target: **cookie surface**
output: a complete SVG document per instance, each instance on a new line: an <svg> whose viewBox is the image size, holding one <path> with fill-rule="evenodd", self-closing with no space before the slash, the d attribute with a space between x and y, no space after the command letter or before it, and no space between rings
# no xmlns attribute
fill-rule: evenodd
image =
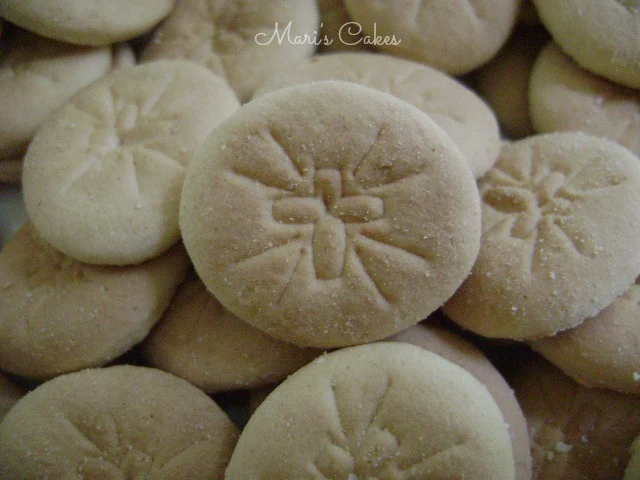
<svg viewBox="0 0 640 480"><path fill-rule="evenodd" d="M559 333L552 337L542 338L530 344L534 349L578 382L588 387L607 388L623 392L640 394L640 309L640 278L626 293L615 299L613 303L593 317L586 320L580 325L572 329Z"/></svg>
<svg viewBox="0 0 640 480"><path fill-rule="evenodd" d="M130 68L108 75L74 97L45 122L31 144L24 162L23 183L26 208L36 228L48 242L69 256L88 263L115 265L139 263L158 255L179 241L178 212L185 167L194 151L215 127L239 106L234 93L223 81L201 66L184 61L164 61Z"/></svg>
<svg viewBox="0 0 640 480"><path fill-rule="evenodd" d="M322 353L322 350L301 348L291 344L277 340L250 326L225 309L205 287L201 281L195 279L186 282L181 286L165 315L146 340L144 346L144 354L152 365L186 379L206 392L213 392L252 388L281 381Z"/></svg>
<svg viewBox="0 0 640 480"><path fill-rule="evenodd" d="M573 327L597 313L630 287L640 271L640 251L635 247L640 233L640 164L634 154L613 142L579 133L556 133L536 136L505 145L497 162L479 183L482 205L483 231L479 256L472 273L445 307L446 314L463 327L485 336L519 339L528 339L545 336Z"/></svg>
<svg viewBox="0 0 640 480"><path fill-rule="evenodd" d="M217 128L190 163L182 197L180 222L185 244L200 278L223 305L244 320L278 338L305 346L340 346L382 338L422 320L448 298L467 275L476 257L480 230L478 195L473 175L457 148L440 128L418 109L389 95L345 82L319 82L276 91L252 101Z"/></svg>
<svg viewBox="0 0 640 480"><path fill-rule="evenodd" d="M497 159L500 147L500 137L495 116L485 103L472 91L454 79L435 69L411 61L380 54L364 53L345 53L310 57L299 62L288 69L272 76L260 87L255 96L289 86L315 81L334 80L351 82L393 95L413 105L428 115L449 135L468 162L476 178L481 177Z"/></svg>
<svg viewBox="0 0 640 480"><path fill-rule="evenodd" d="M140 265L128 267L111 267L87 265L74 260L55 250L38 235L28 222L6 245L0 254L0 336L3 340L3 346L0 350L0 368L17 375L42 379L82 368L103 365L127 351L146 336L167 307L176 289L185 276L189 263L187 255L182 246L176 246L163 255Z"/></svg>
<svg viewBox="0 0 640 480"><path fill-rule="evenodd" d="M103 369L96 369L60 376L42 385L23 398L0 423L0 463L4 476L13 480L56 478L106 478L110 479L143 478L186 480L206 478L221 479L238 436L238 430L222 410L205 394L187 382L162 371L125 365Z"/></svg>
<svg viewBox="0 0 640 480"><path fill-rule="evenodd" d="M365 0L345 0L345 4L352 19L360 24L371 40L377 39L376 49L398 56L409 58L426 64L453 75L461 75L478 67L494 56L506 40L517 20L519 1L513 0L432 0L427 2L416 0L393 1ZM392 40L386 43L383 37L388 37Z"/></svg>
<svg viewBox="0 0 640 480"><path fill-rule="evenodd" d="M0 6L0 16L15 24L48 38L80 45L106 45L133 38L145 32L167 15L173 7L175 0L138 0L134 2L126 0L111 0L106 2L99 0L58 0L54 1L42 0L4 0Z"/></svg>
<svg viewBox="0 0 640 480"><path fill-rule="evenodd" d="M205 66L224 79L234 90L242 102L248 101L252 93L270 73L281 70L297 60L312 54L315 46L307 42L294 43L295 38L305 35L313 36L319 28L318 8L314 0L282 0L276 1L250 0L231 0L222 2L215 0L180 0L172 13L159 29L143 52L143 61L165 59L184 58Z"/></svg>
<svg viewBox="0 0 640 480"><path fill-rule="evenodd" d="M541 20L561 48L584 68L617 83L633 88L640 88L640 43L638 39L640 32L640 8L636 0L568 0L559 2L555 0L533 0Z"/></svg>
<svg viewBox="0 0 640 480"><path fill-rule="evenodd" d="M378 343L344 349L321 357L288 378L260 405L243 431L226 473L226 480L287 478L304 479L329 478L392 479L428 478L451 479L468 478L497 480L514 478L513 460L509 438L503 417L488 391L468 372L436 355L411 345L395 343Z"/></svg>
<svg viewBox="0 0 640 480"><path fill-rule="evenodd" d="M531 119L537 132L545 132L577 130L617 142L640 157L640 92L614 83L580 68L569 56L565 55L557 45L550 43L542 51L536 60L531 73L529 96Z"/></svg>

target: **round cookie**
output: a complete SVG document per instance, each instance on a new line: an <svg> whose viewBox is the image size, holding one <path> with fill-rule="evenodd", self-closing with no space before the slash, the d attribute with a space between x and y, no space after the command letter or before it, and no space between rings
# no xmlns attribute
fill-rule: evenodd
<svg viewBox="0 0 640 480"><path fill-rule="evenodd" d="M48 38L80 45L107 45L136 37L150 29L169 13L175 4L175 0L106 0L3 0L0 4L0 16L15 24Z"/></svg>
<svg viewBox="0 0 640 480"><path fill-rule="evenodd" d="M637 395L625 394L603 389L594 389L583 387L544 360L536 356L523 364L511 381L528 423L532 448L534 480L621 479L629 457L629 448L640 430L640 403Z"/></svg>
<svg viewBox="0 0 640 480"><path fill-rule="evenodd" d="M396 343L378 343L345 349L320 357L285 380L258 408L247 424L238 442L225 476L226 480L288 478L294 479L328 478L425 478L452 479L466 478L499 480L514 478L513 458L508 434L502 415L488 391L468 372L432 353L411 345Z"/></svg>
<svg viewBox="0 0 640 480"><path fill-rule="evenodd" d="M532 67L538 53L548 38L548 33L542 28L529 27L517 29L511 39L491 61L476 73L476 83L478 92L494 110L504 134L513 139L529 136L534 134L529 111L529 81Z"/></svg>
<svg viewBox="0 0 640 480"><path fill-rule="evenodd" d="M0 336L3 340L0 352L0 369L21 376L42 379L82 368L103 365L122 354L144 338L166 310L176 289L185 276L189 265L188 257L182 246L175 247L162 256L137 266L123 267L94 266L80 263L55 250L40 238L31 224L27 223L4 247L0 254Z"/></svg>
<svg viewBox="0 0 640 480"><path fill-rule="evenodd" d="M640 44L638 40L640 33L640 10L637 0L534 0L541 21L550 32L557 44L583 68L617 83L633 88L640 88Z"/></svg>
<svg viewBox="0 0 640 480"><path fill-rule="evenodd" d="M224 79L235 91L242 102L249 101L252 93L268 76L313 53L315 45L309 42L292 43L299 37L306 35L313 38L318 31L319 22L318 9L315 0L281 0L276 2L260 0L231 0L223 2L215 0L181 0L144 50L142 60L147 61L171 58L184 58L202 64Z"/></svg>
<svg viewBox="0 0 640 480"><path fill-rule="evenodd" d="M498 406L508 426L515 465L515 480L531 480L532 470L529 439L526 420L512 390L498 371L484 355L483 353L461 337L442 327L427 323L411 327L385 340L412 344L436 354L468 371L481 383L486 387Z"/></svg>
<svg viewBox="0 0 640 480"><path fill-rule="evenodd" d="M75 96L43 124L30 146L24 162L23 179L24 196L28 213L38 231L55 247L73 258L93 264L120 265L139 263L158 255L179 241L178 210L185 168L196 148L220 122L238 108L239 104L233 92L223 81L201 66L186 61L163 61L129 68L106 76Z"/></svg>
<svg viewBox="0 0 640 480"><path fill-rule="evenodd" d="M89 48L66 44L43 38L21 29L13 29L3 36L0 46L0 161L22 155L37 129L53 112L79 91L108 72L112 65L111 51L109 47Z"/></svg>
<svg viewBox="0 0 640 480"><path fill-rule="evenodd" d="M87 370L58 377L40 386L18 402L0 424L0 462L5 478L16 480L79 478L130 479L145 478L183 480L222 478L238 436L238 429L218 406L204 393L185 381L159 370L126 365L100 369Z"/></svg>
<svg viewBox="0 0 640 480"><path fill-rule="evenodd" d="M0 422L18 400L24 396L24 393L22 389L15 385L8 379L4 375L0 374Z"/></svg>
<svg viewBox="0 0 640 480"><path fill-rule="evenodd" d="M330 80L349 81L393 95L413 105L431 117L452 139L468 162L476 178L481 177L496 160L500 149L500 139L497 121L491 109L472 91L456 80L437 70L411 61L380 54L364 53L343 53L310 57L267 79L264 85L256 92L255 96L289 86L316 81Z"/></svg>
<svg viewBox="0 0 640 480"><path fill-rule="evenodd" d="M445 313L463 327L485 336L522 340L548 336L577 325L600 311L628 289L640 271L640 251L636 247L640 232L640 162L631 152L612 142L577 132L539 135L505 145L497 162L478 184L482 200L482 240L478 259L470 276L445 306Z"/></svg>
<svg viewBox="0 0 640 480"><path fill-rule="evenodd" d="M181 202L180 223L186 248L202 281L224 306L244 320L275 337L303 346L336 347L384 338L423 319L451 295L467 275L477 255L480 234L479 201L475 181L467 163L444 131L418 109L389 95L346 82L318 82L278 90L248 103L215 130L189 165Z"/></svg>
<svg viewBox="0 0 640 480"><path fill-rule="evenodd" d="M533 67L530 82L529 99L532 123L538 132L578 130L615 141L640 156L640 92L617 84L582 69L554 43L549 43L538 56Z"/></svg>
<svg viewBox="0 0 640 480"><path fill-rule="evenodd" d="M640 480L640 436L638 436L635 441L634 441L630 450L631 458L629 462L625 471L625 475L623 480Z"/></svg>
<svg viewBox="0 0 640 480"><path fill-rule="evenodd" d="M364 32L374 44L375 48L393 55L409 58L426 64L453 75L461 75L472 71L492 58L506 41L517 20L520 0L432 0L427 2L418 0L345 0L345 4L351 17L362 26Z"/></svg>
<svg viewBox="0 0 640 480"><path fill-rule="evenodd" d="M281 381L322 353L322 350L306 349L272 338L247 324L225 309L205 287L200 280L193 279L182 285L164 316L146 340L144 346L144 354L152 365L186 379L206 392L213 392L252 388Z"/></svg>
<svg viewBox="0 0 640 480"><path fill-rule="evenodd" d="M532 348L538 352L578 382L588 387L607 388L623 392L640 394L640 276L627 292L614 300L612 304L593 317L586 320L580 325L572 329L559 333L552 337L543 338L531 343Z"/></svg>

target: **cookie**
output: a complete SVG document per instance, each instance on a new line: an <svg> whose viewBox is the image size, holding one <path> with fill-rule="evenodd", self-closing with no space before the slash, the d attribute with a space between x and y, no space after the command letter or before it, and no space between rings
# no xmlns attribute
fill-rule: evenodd
<svg viewBox="0 0 640 480"><path fill-rule="evenodd" d="M472 91L456 80L435 69L410 61L380 54L356 53L344 53L316 56L301 61L294 66L267 79L266 83L256 92L255 96L289 86L315 81L332 80L349 81L393 95L413 105L428 115L450 136L468 162L476 178L481 177L497 159L500 147L500 140L497 121L491 109Z"/></svg>
<svg viewBox="0 0 640 480"><path fill-rule="evenodd" d="M533 0L543 24L550 32L557 44L582 67L614 82L633 88L640 88L640 43L638 39L640 24L640 9L636 0L568 0L559 2L555 0Z"/></svg>
<svg viewBox="0 0 640 480"><path fill-rule="evenodd" d="M23 390L14 384L8 379L4 375L0 374L0 422L18 400L24 396Z"/></svg>
<svg viewBox="0 0 640 480"><path fill-rule="evenodd" d="M187 255L182 246L175 247L162 256L137 266L122 267L93 266L78 262L57 251L40 238L31 224L27 223L4 247L0 254L0 338L4 339L0 353L0 369L21 376L42 379L82 368L103 365L127 351L145 337L166 309L176 289L185 276L189 263Z"/></svg>
<svg viewBox="0 0 640 480"><path fill-rule="evenodd" d="M492 58L506 41L518 18L520 0L432 0L427 2L416 0L344 0L351 18L362 26L363 32L378 50L397 56L406 57L431 66L453 75L461 75L472 71Z"/></svg>
<svg viewBox="0 0 640 480"><path fill-rule="evenodd" d="M52 478L103 478L108 479L161 478L187 480L210 478L221 479L238 437L238 429L218 406L204 393L185 381L159 370L125 365L101 369L91 369L58 377L40 386L18 402L0 424L0 463L4 478L19 480Z"/></svg>
<svg viewBox="0 0 640 480"><path fill-rule="evenodd" d="M634 441L630 450L631 456L629 462L625 471L625 475L623 480L636 480L640 479L640 436L638 436L635 441Z"/></svg>
<svg viewBox="0 0 640 480"><path fill-rule="evenodd" d="M640 232L640 163L635 155L613 142L576 132L539 135L505 145L497 162L478 184L482 200L482 240L478 259L470 276L445 306L445 313L463 327L485 336L522 340L548 336L577 325L600 311L628 289L640 272L640 252L636 247Z"/></svg>
<svg viewBox="0 0 640 480"><path fill-rule="evenodd" d="M53 2L46 0L3 0L0 6L0 16L15 24L46 37L65 42L82 45L107 45L133 38L150 29L167 15L173 7L175 0L138 0L133 2L126 0L111 0L107 2L100 0L57 0Z"/></svg>
<svg viewBox="0 0 640 480"><path fill-rule="evenodd" d="M418 322L442 304L466 277L476 257L480 234L479 201L475 181L467 163L444 131L418 109L389 95L346 82L319 82L282 89L249 102L214 131L189 165L181 202L180 223L185 245L201 279L218 300L241 319L277 338L303 346L334 347L380 339Z"/></svg>
<svg viewBox="0 0 640 480"><path fill-rule="evenodd" d="M200 280L193 279L182 285L164 316L144 343L144 354L152 365L186 379L206 392L212 392L251 388L279 382L321 354L323 350L305 349L275 339L250 326L228 311L206 289Z"/></svg>
<svg viewBox="0 0 640 480"><path fill-rule="evenodd" d="M266 2L262 0L233 0L222 2L215 0L181 0L144 50L142 60L147 61L162 59L183 58L202 64L224 79L235 91L242 102L248 101L254 91L268 75L288 67L288 65L313 53L315 45L309 41L294 42L296 38L313 37L318 33L319 25L318 9L315 0L283 0L275 2Z"/></svg>
<svg viewBox="0 0 640 480"><path fill-rule="evenodd" d="M640 430L640 403L637 395L625 394L603 389L585 388L539 357L535 357L524 364L513 379L512 384L528 423L532 448L534 480L621 479L629 457L629 448Z"/></svg>
<svg viewBox="0 0 640 480"><path fill-rule="evenodd" d="M93 48L81 47L49 40L20 29L13 29L4 36L0 45L0 162L24 154L28 144L39 126L57 109L79 91L108 72L111 67L111 51L109 47Z"/></svg>
<svg viewBox="0 0 640 480"><path fill-rule="evenodd" d="M436 355L415 346L397 343L377 343L345 349L320 357L288 378L259 406L242 433L226 472L226 480L281 478L350 478L367 479L372 478L513 479L515 474L509 436L501 413L488 391L468 372Z"/></svg>
<svg viewBox="0 0 640 480"><path fill-rule="evenodd" d="M500 410L508 426L515 465L515 480L530 480L532 473L530 447L526 421L512 390L504 379L483 353L466 340L441 326L425 323L407 329L393 336L386 339L386 341L402 342L412 344L434 353L463 368L474 376L478 381L484 385L492 396Z"/></svg>
<svg viewBox="0 0 640 480"><path fill-rule="evenodd" d="M559 333L552 337L542 338L530 344L533 348L575 380L588 387L607 388L623 392L640 394L640 309L640 276L631 288L598 314L572 329Z"/></svg>
<svg viewBox="0 0 640 480"><path fill-rule="evenodd" d="M542 51L536 60L531 75L529 97L531 116L535 130L542 133L547 132L577 130L617 142L640 156L640 92L617 84L582 69L554 43L550 43Z"/></svg>
<svg viewBox="0 0 640 480"><path fill-rule="evenodd" d="M136 264L157 256L179 241L178 216L180 196L186 166L194 151L215 127L239 106L233 91L220 79L201 66L186 61L164 61L130 68L106 76L75 96L43 124L30 146L24 162L23 187L27 210L37 230L57 249L83 262L110 265Z"/></svg>
<svg viewBox="0 0 640 480"><path fill-rule="evenodd" d="M515 139L526 137L534 134L529 111L529 81L533 65L538 53L548 39L548 35L544 29L531 27L517 29L511 39L491 61L476 73L476 83L478 92L492 108L499 121L503 133L510 138Z"/></svg>

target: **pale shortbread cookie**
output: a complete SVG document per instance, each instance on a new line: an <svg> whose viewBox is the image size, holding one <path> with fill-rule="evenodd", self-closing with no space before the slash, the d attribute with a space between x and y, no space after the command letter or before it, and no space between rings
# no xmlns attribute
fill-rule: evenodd
<svg viewBox="0 0 640 480"><path fill-rule="evenodd" d="M518 339L529 339L552 335L559 331L573 327L597 313L628 289L640 272L640 249L636 248L640 232L640 163L635 155L613 142L579 133L557 133L536 136L505 145L497 162L480 182L483 230L480 252L472 273L445 307L446 314L463 327L485 336Z"/></svg>
<svg viewBox="0 0 640 480"><path fill-rule="evenodd" d="M252 93L268 76L313 53L315 45L307 41L294 44L295 37L306 35L313 38L319 27L318 9L315 0L287 0L275 1L253 0L181 0L143 52L143 61L171 58L184 58L202 64L226 80L235 91L242 102L249 101ZM276 22L278 29L276 37Z"/></svg>
<svg viewBox="0 0 640 480"><path fill-rule="evenodd" d="M320 34L321 43L318 47L318 51L323 52L333 52L353 50L362 50L367 48L363 43L363 38L361 34L361 26L351 20L344 4L344 0L318 0L318 5L321 23Z"/></svg>
<svg viewBox="0 0 640 480"><path fill-rule="evenodd" d="M542 51L536 60L532 70L529 95L531 118L536 131L543 132L578 130L615 141L640 156L640 91L625 87L593 74L581 68L554 43L550 43ZM640 43L640 30L638 39Z"/></svg>
<svg viewBox="0 0 640 480"><path fill-rule="evenodd" d="M593 317L586 320L580 325L570 330L531 343L532 347L574 379L585 386L606 388L629 393L640 394L640 276L629 290L614 300L612 304Z"/></svg>
<svg viewBox="0 0 640 480"><path fill-rule="evenodd" d="M180 222L185 244L199 276L225 307L256 327L276 337L304 346L335 347L380 339L420 321L443 303L467 276L476 257L480 233L480 212L477 188L469 166L445 132L417 108L389 95L346 82L319 82L282 89L251 101L215 130L189 165L181 203Z"/></svg>
<svg viewBox="0 0 640 480"><path fill-rule="evenodd" d="M25 392L20 388L14 384L7 378L4 375L0 374L0 421L18 401L18 400L24 396ZM3 470L0 464L0 472Z"/></svg>
<svg viewBox="0 0 640 480"><path fill-rule="evenodd" d="M4 36L0 45L0 161L23 154L37 129L50 115L76 93L108 72L112 63L111 51L109 47L93 48L81 47L49 40L20 29L14 29Z"/></svg>
<svg viewBox="0 0 640 480"><path fill-rule="evenodd" d="M107 45L136 37L150 29L169 13L174 6L175 0L108 0L1 0L0 5L0 16L15 24L46 37L61 41L82 45Z"/></svg>
<svg viewBox="0 0 640 480"><path fill-rule="evenodd" d="M20 184L22 178L23 160L23 156L18 156L13 158L5 159L0 160L0 184L4 183L9 184Z"/></svg>
<svg viewBox="0 0 640 480"><path fill-rule="evenodd" d="M197 147L220 122L239 107L235 94L224 82L202 66L186 61L162 61L130 68L108 75L74 97L45 122L30 145L24 164L23 183L25 201L29 215L38 231L55 247L70 256L89 263L115 265L139 263L158 255L179 241L178 216L180 196L186 166Z"/></svg>
<svg viewBox="0 0 640 480"><path fill-rule="evenodd" d="M344 53L310 57L267 79L266 83L256 92L255 96L285 87L314 81L333 80L348 81L391 94L411 104L426 113L450 136L468 162L476 178L481 177L496 160L500 149L500 138L496 117L488 106L471 90L453 78L433 68L411 61L380 54L364 53Z"/></svg>
<svg viewBox="0 0 640 480"><path fill-rule="evenodd" d="M478 91L493 109L505 134L512 139L516 139L529 136L534 134L529 111L529 81L532 67L538 53L548 38L548 34L541 28L530 27L517 29L508 44L486 65L476 73L476 83Z"/></svg>
<svg viewBox="0 0 640 480"><path fill-rule="evenodd" d="M222 306L200 281L193 279L182 285L164 316L146 340L144 346L144 354L152 365L186 379L206 392L212 392L251 388L279 382L321 354L323 350L301 348L271 337L245 323Z"/></svg>
<svg viewBox="0 0 640 480"><path fill-rule="evenodd" d="M514 479L513 455L505 422L494 400L484 386L465 370L439 356L412 345L396 343L378 343L345 349L320 357L285 380L258 408L244 429L226 472L225 480L310 479L326 478L343 479L416 479L437 478L442 480L468 478L479 480Z"/></svg>
<svg viewBox="0 0 640 480"><path fill-rule="evenodd" d="M146 336L168 306L189 265L188 257L182 246L177 246L162 256L137 266L121 267L94 266L80 263L55 250L39 237L29 222L4 247L0 255L0 336L3 340L0 352L0 369L21 376L42 379L78 369L103 365L127 351Z"/></svg>
<svg viewBox="0 0 640 480"><path fill-rule="evenodd" d="M386 341L391 341L409 343L430 351L465 369L486 387L498 406L508 426L515 465L515 480L531 480L532 470L530 447L526 420L511 388L500 374L483 353L466 340L443 327L427 323L414 326L386 339Z"/></svg>
<svg viewBox="0 0 640 480"><path fill-rule="evenodd" d="M631 449L630 448L631 459L630 459L625 472L624 480L640 480L640 434L633 443Z"/></svg>
<svg viewBox="0 0 640 480"><path fill-rule="evenodd" d="M533 0L542 22L562 49L584 68L611 81L634 88L640 88L640 3L636 0Z"/></svg>
<svg viewBox="0 0 640 480"><path fill-rule="evenodd" d="M184 380L159 370L125 365L110 368L87 370L58 377L40 386L18 402L0 424L0 466L4 478L14 480L55 479L167 479L176 480L221 479L238 437L238 429L218 406L204 393Z"/></svg>
<svg viewBox="0 0 640 480"><path fill-rule="evenodd" d="M135 54L132 48L128 42L124 42L112 46L112 62L111 69L112 71L125 69L136 65L136 59Z"/></svg>
<svg viewBox="0 0 640 480"><path fill-rule="evenodd" d="M640 403L638 395L626 394L603 389L594 389L583 387L542 359L536 356L521 366L511 381L528 423L533 457L533 479L538 480L601 480L621 479L629 457L629 448L640 430Z"/></svg>
<svg viewBox="0 0 640 480"><path fill-rule="evenodd" d="M345 0L346 7L353 20L361 24L364 32L372 40L378 40L375 48L394 55L405 57L421 62L454 75L460 75L470 72L491 59L505 42L517 20L520 0L433 0L429 1L411 0ZM384 37L389 37L392 41L394 36L399 43L395 45L384 45Z"/></svg>

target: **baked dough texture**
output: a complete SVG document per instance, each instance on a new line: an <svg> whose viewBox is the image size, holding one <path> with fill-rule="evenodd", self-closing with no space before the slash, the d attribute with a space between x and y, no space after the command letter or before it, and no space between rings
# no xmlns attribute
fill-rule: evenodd
<svg viewBox="0 0 640 480"><path fill-rule="evenodd" d="M320 357L291 376L269 395L250 419L241 436L226 472L226 480L309 479L325 478L399 480L435 478L444 480L466 478L498 480L514 478L513 458L508 433L501 413L488 391L468 372L432 353L412 345L396 343L377 343L345 349Z"/></svg>
<svg viewBox="0 0 640 480"><path fill-rule="evenodd" d="M187 382L160 370L124 365L102 369L91 369L58 377L45 383L22 398L0 423L0 468L5 480L86 479L164 479L181 480L212 479L221 480L238 436L238 429L218 406L205 394Z"/></svg>
<svg viewBox="0 0 640 480"><path fill-rule="evenodd" d="M416 108L389 95L346 82L318 82L279 90L250 102L215 130L190 163L182 197L180 219L184 242L200 278L223 305L239 317L271 335L302 346L335 347L380 339L416 323L440 306L464 280L476 258L480 232L479 199L472 172L453 142L434 122Z"/></svg>
<svg viewBox="0 0 640 480"><path fill-rule="evenodd" d="M497 162L479 183L482 205L483 231L480 252L472 273L445 306L445 313L460 325L481 335L522 340L548 336L575 326L599 312L630 287L640 272L640 250L636 247L640 232L640 163L635 155L613 142L577 132L539 135L505 145Z"/></svg>
<svg viewBox="0 0 640 480"><path fill-rule="evenodd" d="M240 106L235 94L224 82L202 66L186 61L163 61L129 68L106 76L75 96L43 124L30 146L24 162L23 187L27 210L36 228L48 242L64 253L83 262L108 265L123 265L140 263L158 255L179 241L178 215L181 190L186 166L197 147L220 122Z"/></svg>

